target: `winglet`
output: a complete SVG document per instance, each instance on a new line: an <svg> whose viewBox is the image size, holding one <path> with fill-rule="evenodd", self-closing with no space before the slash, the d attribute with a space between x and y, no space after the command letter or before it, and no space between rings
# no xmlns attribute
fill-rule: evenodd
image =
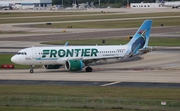
<svg viewBox="0 0 180 111"><path fill-rule="evenodd" d="M68 46L68 42L66 42L64 46Z"/></svg>

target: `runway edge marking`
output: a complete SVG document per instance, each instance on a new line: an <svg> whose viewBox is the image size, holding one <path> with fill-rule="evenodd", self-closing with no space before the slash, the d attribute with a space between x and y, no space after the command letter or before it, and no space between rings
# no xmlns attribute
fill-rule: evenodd
<svg viewBox="0 0 180 111"><path fill-rule="evenodd" d="M120 83L122 81L117 81L115 82L114 82L102 85L100 86L104 86L103 87L112 85Z"/></svg>

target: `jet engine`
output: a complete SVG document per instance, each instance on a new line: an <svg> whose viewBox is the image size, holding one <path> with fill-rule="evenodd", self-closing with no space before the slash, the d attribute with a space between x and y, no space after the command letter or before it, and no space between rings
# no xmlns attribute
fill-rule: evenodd
<svg viewBox="0 0 180 111"><path fill-rule="evenodd" d="M71 71L76 71L83 70L81 69L85 66L83 62L81 61L83 60L69 60L65 62L65 69Z"/></svg>
<svg viewBox="0 0 180 111"><path fill-rule="evenodd" d="M44 65L44 68L49 69L59 69L61 65Z"/></svg>

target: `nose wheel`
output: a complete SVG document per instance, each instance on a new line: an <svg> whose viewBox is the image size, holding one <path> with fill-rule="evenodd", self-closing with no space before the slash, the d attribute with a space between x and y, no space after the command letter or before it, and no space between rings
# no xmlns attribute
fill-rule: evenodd
<svg viewBox="0 0 180 111"><path fill-rule="evenodd" d="M30 73L34 73L34 69L33 71L34 68L34 65L31 65Z"/></svg>

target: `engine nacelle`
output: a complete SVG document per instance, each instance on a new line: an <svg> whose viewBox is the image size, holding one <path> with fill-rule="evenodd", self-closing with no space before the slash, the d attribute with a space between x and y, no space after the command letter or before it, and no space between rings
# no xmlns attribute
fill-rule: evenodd
<svg viewBox="0 0 180 111"><path fill-rule="evenodd" d="M44 65L44 68L49 69L59 69L61 65Z"/></svg>
<svg viewBox="0 0 180 111"><path fill-rule="evenodd" d="M69 60L65 62L65 69L71 71L76 71L83 70L81 69L85 66L83 62L81 61L83 60Z"/></svg>

